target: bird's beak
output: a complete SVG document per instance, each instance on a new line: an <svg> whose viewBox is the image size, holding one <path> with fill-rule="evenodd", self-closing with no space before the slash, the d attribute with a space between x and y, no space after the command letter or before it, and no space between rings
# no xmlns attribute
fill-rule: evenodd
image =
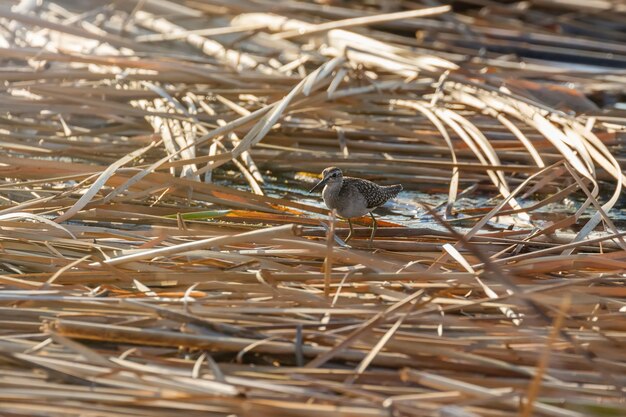
<svg viewBox="0 0 626 417"><path fill-rule="evenodd" d="M328 181L330 178L331 177L326 177L318 182L309 192L310 193L311 193L320 187L324 186Z"/></svg>

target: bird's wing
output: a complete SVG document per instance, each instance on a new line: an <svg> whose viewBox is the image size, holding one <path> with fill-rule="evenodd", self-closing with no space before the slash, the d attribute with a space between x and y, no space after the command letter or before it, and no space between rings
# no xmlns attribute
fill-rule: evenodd
<svg viewBox="0 0 626 417"><path fill-rule="evenodd" d="M344 177L342 181L349 183L345 185L353 186L362 194L365 199L367 204L367 208L375 208L385 203L388 199L394 197L388 193L386 189L368 180L358 178Z"/></svg>

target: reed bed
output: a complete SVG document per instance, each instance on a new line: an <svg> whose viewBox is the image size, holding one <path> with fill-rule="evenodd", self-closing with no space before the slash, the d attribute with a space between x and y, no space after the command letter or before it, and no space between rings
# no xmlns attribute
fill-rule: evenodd
<svg viewBox="0 0 626 417"><path fill-rule="evenodd" d="M555 416L562 417L623 415L626 405L626 245L623 216L626 59L626 9L617 1L542 0L498 2L487 0L453 1L450 6L434 1L315 2L246 0L96 2L23 0L0 5L0 179L0 411L3 416L204 416ZM345 245L346 224L305 194L323 168L332 165L382 184L402 183L405 191L397 201L412 214L382 219L372 249L367 246L369 220L359 218L355 241ZM424 203L425 195L440 195L440 204Z"/></svg>

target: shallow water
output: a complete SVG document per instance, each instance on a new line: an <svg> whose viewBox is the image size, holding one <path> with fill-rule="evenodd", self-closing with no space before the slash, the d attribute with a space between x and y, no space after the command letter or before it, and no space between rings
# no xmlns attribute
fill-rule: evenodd
<svg viewBox="0 0 626 417"><path fill-rule="evenodd" d="M438 193L434 194L404 190L394 199L374 211L376 217L408 227L426 227L438 230L447 230L422 208L419 203L424 203L435 209L438 213L443 214L448 198L447 194ZM268 183L263 187L268 196L296 200L302 203L326 209L320 192L309 194L308 189L296 188L289 185L282 185L274 183ZM478 197L480 198L462 198L455 203L455 209L473 208L487 206L488 198ZM457 219L454 226L461 231L466 229L471 224L463 224L462 219ZM491 222L490 226L497 228L504 228L509 227L509 223L499 223ZM327 217L310 212L310 216L322 219Z"/></svg>
<svg viewBox="0 0 626 417"><path fill-rule="evenodd" d="M424 203L435 209L437 213L443 215L448 198L447 194L439 193L432 194L410 190L404 190L396 198L376 210L374 214L388 221L400 224L407 227L426 227L438 230L447 230L422 208L419 203ZM564 217L573 214L584 202L584 198L576 199L566 198L563 202L551 203L533 211L533 225L526 224L511 216L500 216L489 222L486 228L492 229L529 229L535 226L541 227L547 224L551 217L558 216ZM308 190L313 184L306 182L294 182L293 176L284 178L271 178L263 187L268 196L297 200L302 203L322 208L326 208L323 202L320 191L309 195ZM479 195L469 195L456 200L454 210L474 209L478 208L493 207L495 201L487 196ZM617 203L615 208L610 211L609 216L620 230L626 229L626 208L622 201ZM450 219L452 225L460 232L469 229L476 220L463 220L468 215L460 214L454 219ZM578 224L582 224L594 214L595 210L592 205L582 216ZM523 208L538 203L532 199L518 199ZM312 212L311 217L326 218ZM237 188L248 189L246 185Z"/></svg>

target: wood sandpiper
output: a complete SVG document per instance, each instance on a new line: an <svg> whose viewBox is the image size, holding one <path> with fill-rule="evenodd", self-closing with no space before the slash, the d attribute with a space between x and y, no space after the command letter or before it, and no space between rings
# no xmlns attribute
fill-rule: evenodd
<svg viewBox="0 0 626 417"><path fill-rule="evenodd" d="M369 243L371 247L377 228L377 223L372 211L397 195L403 188L401 184L386 186L381 186L365 179L349 177L344 177L342 171L336 167L328 167L322 171L322 179L308 192L310 193L322 186L324 187L322 194L324 202L329 209L336 209L338 215L348 220L350 230L349 234L345 240L346 243L350 240L353 234L353 227L351 222L351 218L361 217L369 213L373 221L373 225Z"/></svg>

